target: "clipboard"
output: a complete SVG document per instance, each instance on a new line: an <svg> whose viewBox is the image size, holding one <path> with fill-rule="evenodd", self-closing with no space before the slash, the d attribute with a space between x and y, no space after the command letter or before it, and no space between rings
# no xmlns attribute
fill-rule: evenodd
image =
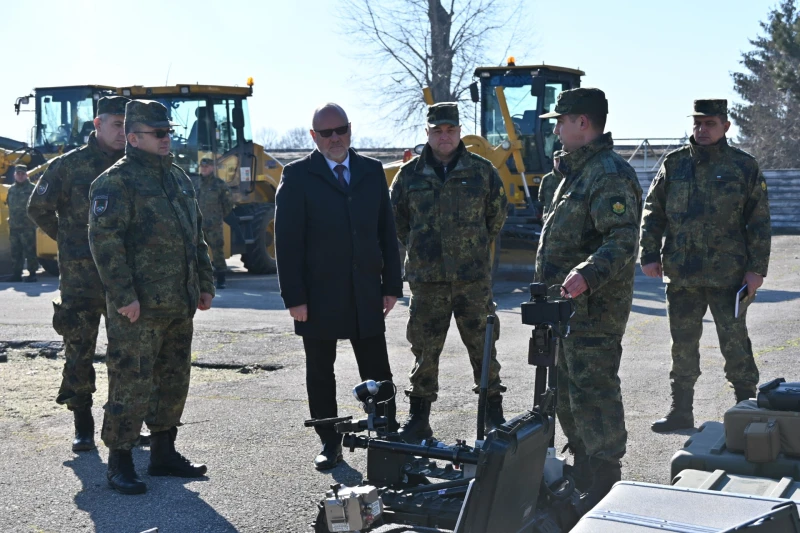
<svg viewBox="0 0 800 533"><path fill-rule="evenodd" d="M742 315L750 304L755 298L755 294L751 297L748 293L747 286L745 283L737 292L735 298L735 307L734 318L737 319Z"/></svg>

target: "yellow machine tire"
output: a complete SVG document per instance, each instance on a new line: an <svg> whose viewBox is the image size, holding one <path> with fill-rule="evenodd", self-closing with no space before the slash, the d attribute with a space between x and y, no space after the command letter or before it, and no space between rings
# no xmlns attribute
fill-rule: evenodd
<svg viewBox="0 0 800 533"><path fill-rule="evenodd" d="M265 208L260 213L256 214L253 223L253 234L255 242L248 245L246 253L242 254L242 261L248 273L256 275L273 274L277 272L277 266L275 258L274 237L274 222L275 204L260 204Z"/></svg>

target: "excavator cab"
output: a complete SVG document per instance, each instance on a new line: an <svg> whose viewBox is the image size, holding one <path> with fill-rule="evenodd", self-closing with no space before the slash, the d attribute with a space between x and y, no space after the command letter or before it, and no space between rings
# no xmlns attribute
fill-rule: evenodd
<svg viewBox="0 0 800 533"><path fill-rule="evenodd" d="M509 140L501 105L495 89L502 87L514 130L521 144L521 151L527 185L534 200L542 176L552 170L552 153L561 147L554 133L555 119L540 119L539 115L549 112L555 107L557 97L560 92L579 87L583 71L562 67L543 65L516 66L510 59L508 66L477 68L474 73L477 80L472 91L473 102L480 103L479 121L481 134L493 147ZM510 199L518 208L525 208L527 204L522 178L513 157L509 156L506 163L511 176L507 187Z"/></svg>

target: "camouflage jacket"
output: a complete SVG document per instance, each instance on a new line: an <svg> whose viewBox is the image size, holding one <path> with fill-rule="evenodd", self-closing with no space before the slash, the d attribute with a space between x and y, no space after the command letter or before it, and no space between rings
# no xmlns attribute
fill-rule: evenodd
<svg viewBox="0 0 800 533"><path fill-rule="evenodd" d="M544 225L537 252L535 280L551 286L560 286L571 271L579 273L588 284L588 290L575 299L576 311L571 324L574 333L598 333L623 335L632 304L635 262L641 209L642 191L635 172L627 162L613 151L613 140L609 132L591 143L573 152L556 152L560 160L554 175L561 178Z"/></svg>
<svg viewBox="0 0 800 533"><path fill-rule="evenodd" d="M692 137L689 144L667 155L647 194L641 229L641 264L662 262L665 281L679 286L696 287L731 287L740 284L747 270L766 276L770 252L771 226L766 182L754 158L742 150L729 146L725 138L714 146L699 146Z"/></svg>
<svg viewBox="0 0 800 533"><path fill-rule="evenodd" d="M212 174L207 177L198 176L193 179L193 182L197 196L199 207L203 217L203 225L204 229L213 228L221 228L224 218L233 210L233 202L229 187L223 180Z"/></svg>
<svg viewBox="0 0 800 533"><path fill-rule="evenodd" d="M172 164L173 156L158 156L144 152L129 145L126 149L126 156L96 179L90 189L89 241L94 259L105 288L109 308L116 310L138 300L143 315L180 318L192 317L196 311L201 291L214 295L212 269L202 231L202 220L191 181L177 165Z"/></svg>
<svg viewBox="0 0 800 533"><path fill-rule="evenodd" d="M462 141L458 149L457 162L444 181L438 177L429 161L430 151L427 146L423 155L413 159L401 167L390 189L398 238L406 247L405 276L408 281L427 282L446 282L491 279L490 251L492 242L502 228L507 215L507 199L502 182L497 172L488 160L467 151Z"/></svg>
<svg viewBox="0 0 800 533"><path fill-rule="evenodd" d="M543 222L550 210L551 204L562 177L553 171L543 176L539 184L538 199L542 206L543 212Z"/></svg>
<svg viewBox="0 0 800 533"><path fill-rule="evenodd" d="M8 220L10 228L16 230L35 229L37 225L27 216L27 204L32 192L35 188L34 184L28 180L24 182L20 183L15 182L8 190L6 201L9 211L9 216Z"/></svg>
<svg viewBox="0 0 800 533"><path fill-rule="evenodd" d="M90 185L96 178L124 155L123 151L107 154L100 149L94 132L92 132L86 145L55 159L37 184L36 193L31 196L28 206L28 214L47 235L57 241L60 276L60 288L62 295L69 295L92 298L104 298L102 283L93 260L88 240L89 196Z"/></svg>

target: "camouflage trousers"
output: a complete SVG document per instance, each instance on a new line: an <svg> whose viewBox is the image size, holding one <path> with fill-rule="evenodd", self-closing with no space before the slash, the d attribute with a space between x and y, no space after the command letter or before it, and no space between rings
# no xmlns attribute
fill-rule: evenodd
<svg viewBox="0 0 800 533"><path fill-rule="evenodd" d="M54 310L53 325L56 332L63 337L65 349L65 362L62 374L62 381L55 401L72 409L92 406L92 395L95 391L95 371L93 365L100 318L106 314L106 299L87 298L64 295L53 301Z"/></svg>
<svg viewBox="0 0 800 533"><path fill-rule="evenodd" d="M10 244L12 260L12 275L21 275L23 270L25 258L28 264L28 270L30 274L35 274L39 267L36 248L36 229L12 228L10 231Z"/></svg>
<svg viewBox="0 0 800 533"><path fill-rule="evenodd" d="M486 320L488 315L495 312L490 280L462 282L410 282L411 293L407 331L407 339L411 344L411 350L416 359L415 364L410 374L410 385L405 391L407 395L424 398L430 401L436 401L438 392L439 359L446 339L452 316L454 316L462 340L467 349L472 368L476 393L479 388L485 339ZM492 345L492 357L489 374L489 397L496 396L506 391L499 376L501 366L496 357L495 344L500 334L500 324L497 318L494 327L494 337Z"/></svg>
<svg viewBox="0 0 800 533"><path fill-rule="evenodd" d="M220 223L219 227L203 228L203 232L205 240L210 250L213 267L215 272L225 272L227 269L224 252L224 239L222 223Z"/></svg>
<svg viewBox="0 0 800 533"><path fill-rule="evenodd" d="M599 335L573 334L562 341L557 364L557 416L563 431L572 449L600 459L617 460L625 454L627 437L618 371L622 354L621 335Z"/></svg>
<svg viewBox="0 0 800 533"><path fill-rule="evenodd" d="M162 432L179 425L188 393L191 367L191 347L193 332L193 322L191 318L179 319L146 317L147 310L133 325L126 318L114 312L107 320L108 342L107 364L109 384L108 401L104 407L105 411L101 436L108 449L131 449L139 436L142 425L145 421L151 432Z"/></svg>
<svg viewBox="0 0 800 533"><path fill-rule="evenodd" d="M739 319L734 319L735 305L735 294L739 287L727 289L698 287L674 287L669 283L666 290L668 315L672 343L671 347L672 363L670 379L687 386L693 386L701 374L699 346L703 328L703 318L709 306L713 316L719 340L720 350L725 360L724 370L727 380L736 387L751 388L757 385L759 378L759 372L755 362L746 324L746 311Z"/></svg>

